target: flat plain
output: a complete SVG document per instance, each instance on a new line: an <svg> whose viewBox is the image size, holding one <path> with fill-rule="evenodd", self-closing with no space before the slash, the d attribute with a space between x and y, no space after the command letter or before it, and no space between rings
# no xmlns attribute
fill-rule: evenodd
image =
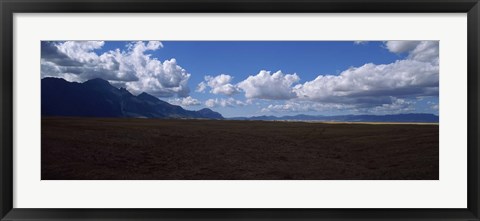
<svg viewBox="0 0 480 221"><path fill-rule="evenodd" d="M439 176L439 127L435 124L415 124L321 123L266 121L194 120L181 120L117 118L46 117L42 117L41 142L41 180L437 180Z"/></svg>

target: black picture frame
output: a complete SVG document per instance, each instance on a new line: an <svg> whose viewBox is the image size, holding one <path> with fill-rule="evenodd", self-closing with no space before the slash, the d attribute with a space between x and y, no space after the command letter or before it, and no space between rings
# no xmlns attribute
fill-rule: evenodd
<svg viewBox="0 0 480 221"><path fill-rule="evenodd" d="M1 145L0 182L1 189L0 212L1 220L141 220L149 219L164 220L312 220L379 220L480 220L479 161L479 104L478 100L480 80L479 76L479 47L480 5L478 0L327 0L139 0L71 0L0 0L1 19L0 64L1 105L0 134ZM174 12L213 13L243 13L247 12L262 13L292 12L303 13L408 13L419 12L432 13L436 12L449 13L468 13L468 159L468 208L464 209L21 209L13 208L13 119L13 34L13 13L118 13L122 12L145 13L170 13Z"/></svg>

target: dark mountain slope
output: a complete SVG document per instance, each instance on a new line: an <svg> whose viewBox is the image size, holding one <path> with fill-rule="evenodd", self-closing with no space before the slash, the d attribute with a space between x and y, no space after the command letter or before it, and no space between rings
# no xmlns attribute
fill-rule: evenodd
<svg viewBox="0 0 480 221"><path fill-rule="evenodd" d="M73 116L96 117L133 117L156 118L196 118L223 119L222 115L209 109L204 109L197 111L192 111L186 110L179 106L173 105L159 99L147 93L142 93L136 97L124 88L119 89L111 85L108 81L101 79L94 79L81 83L69 82L63 79L55 78L43 78L41 88L42 116Z"/></svg>

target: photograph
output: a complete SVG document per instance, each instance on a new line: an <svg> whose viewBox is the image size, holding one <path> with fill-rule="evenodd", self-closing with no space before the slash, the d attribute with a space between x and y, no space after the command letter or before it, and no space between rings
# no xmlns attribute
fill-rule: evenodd
<svg viewBox="0 0 480 221"><path fill-rule="evenodd" d="M127 41L93 40L63 40L40 41L40 73L28 73L41 78L41 180L439 180L439 40L433 40L317 41L218 41L131 40Z"/></svg>

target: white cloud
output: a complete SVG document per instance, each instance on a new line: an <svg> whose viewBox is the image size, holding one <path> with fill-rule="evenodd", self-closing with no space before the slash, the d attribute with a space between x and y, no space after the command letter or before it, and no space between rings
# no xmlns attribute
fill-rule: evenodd
<svg viewBox="0 0 480 221"><path fill-rule="evenodd" d="M98 55L94 52L92 52L96 49L99 49L103 47L104 43L104 41L68 41L60 44L56 44L57 50L66 55L70 58L77 61L84 63L91 62L96 62L98 59Z"/></svg>
<svg viewBox="0 0 480 221"><path fill-rule="evenodd" d="M370 63L357 67L350 68L337 75L319 75L316 79L294 86L292 90L296 96L285 96L287 101L283 104L271 104L261 111L266 112L297 112L339 110L350 109L359 112L388 113L402 113L414 111L415 99L419 97L438 96L439 71L438 60L438 42L434 41L416 42L385 42L390 51L398 53L408 52L407 58L388 64L376 64ZM250 93L250 99L259 97L272 99L272 97L258 95L263 94L253 89L265 91L274 90L264 86L269 84L252 84L261 86L246 88L246 94L249 90L257 93ZM287 87L278 86L284 91L288 92L292 84ZM259 79L268 78L269 74ZM278 83L272 85L283 85Z"/></svg>
<svg viewBox="0 0 480 221"><path fill-rule="evenodd" d="M418 44L416 48L411 51L410 50L409 59L425 62L429 62L437 65L438 67L439 57L439 42L437 41L423 41Z"/></svg>
<svg viewBox="0 0 480 221"><path fill-rule="evenodd" d="M41 69L42 77L52 76L80 82L95 78L102 78L114 82L118 85L124 86L130 91L134 93L146 92L156 96L165 97L169 97L175 95L185 98L189 93L189 89L187 85L190 75L188 72L178 65L174 58L162 62L152 56L146 52L158 50L163 47L162 43L158 41L140 42L134 42L129 44L125 51L118 49L105 52L99 55L95 50L101 49L105 43L100 41L67 41L65 42L42 42L42 52Z"/></svg>
<svg viewBox="0 0 480 221"><path fill-rule="evenodd" d="M107 80L120 80L125 81L138 80L134 72L125 72L120 69L120 63L115 59L115 55L119 53L119 51L112 51L99 56L93 51L99 49L104 45L104 42L90 41L68 41L66 42L42 42L41 63L41 73L42 77L52 76L55 77L61 77L66 79L70 75L69 79L81 82L90 79L100 77Z"/></svg>
<svg viewBox="0 0 480 221"><path fill-rule="evenodd" d="M380 96L419 96L436 95L438 92L438 75L439 67L428 63L410 60L401 60L393 63L384 65L366 64L357 68L351 68L343 72L337 76L330 75L322 76L318 76L315 80L306 82L302 85L296 85L295 91L300 99L324 102L360 102L366 98L372 98Z"/></svg>
<svg viewBox="0 0 480 221"><path fill-rule="evenodd" d="M204 92L206 89L207 88L207 84L204 82L200 82L197 87L196 92Z"/></svg>
<svg viewBox="0 0 480 221"><path fill-rule="evenodd" d="M209 99L206 101L205 102L205 106L206 106L210 108L221 106L219 107L228 107L243 106L247 105L247 103L235 99L230 97L231 98L225 99L223 98L219 99L217 98L213 99Z"/></svg>
<svg viewBox="0 0 480 221"><path fill-rule="evenodd" d="M360 110L362 112L371 112L377 114L391 114L410 113L414 111L415 111L415 101L413 100L401 99L391 97L392 101L392 102L387 104L383 104L370 109Z"/></svg>
<svg viewBox="0 0 480 221"><path fill-rule="evenodd" d="M145 59L145 66L141 66L142 62L140 64L134 65L134 68L137 72L138 81L126 82L127 89L136 93L145 92L162 97L168 97L175 94L181 97L186 97L189 93L189 89L187 85L190 74L185 71L182 67L178 65L175 59L167 60L162 63L162 62L156 59Z"/></svg>
<svg viewBox="0 0 480 221"><path fill-rule="evenodd" d="M232 95L239 92L238 88L234 85L230 83L232 81L233 77L229 75L223 74L214 77L210 76L205 76L205 81L202 82L198 84L196 92L203 92L207 87L207 86L211 88L210 92L214 94Z"/></svg>
<svg viewBox="0 0 480 221"><path fill-rule="evenodd" d="M194 106L200 105L201 103L200 101L196 99L191 97L192 96L187 96L189 97L180 98L170 99L168 100L171 104L183 106L183 107Z"/></svg>
<svg viewBox="0 0 480 221"><path fill-rule="evenodd" d="M403 53L408 52L416 48L420 41L389 41L385 42L385 44L386 48L391 52L396 53Z"/></svg>
<svg viewBox="0 0 480 221"><path fill-rule="evenodd" d="M296 97L296 96L292 89L292 85L301 79L295 74L288 74L284 75L281 71L278 71L273 74L269 71L263 70L254 76L250 76L245 80L239 83L238 87L242 89L245 93L246 98L250 99L255 98L263 99L280 100L290 99Z"/></svg>
<svg viewBox="0 0 480 221"><path fill-rule="evenodd" d="M419 96L438 96L439 73L438 58L438 43L434 42L417 42L415 48L410 48L413 46L398 43L389 45L397 51L410 50L409 56L406 60L401 60L388 64L380 64L380 65L369 63L359 67L353 67L340 73L338 76L330 75L320 75L314 80L305 82L304 84L295 86L294 90L300 100L314 101L324 103L331 103L354 104L360 107L368 107L381 106L384 104L392 104L392 97L401 98Z"/></svg>
<svg viewBox="0 0 480 221"><path fill-rule="evenodd" d="M337 75L319 75L316 79L292 86L300 79L295 75L284 75L280 71L272 75L267 71L261 71L257 76L251 76L237 85L245 92L245 96L249 99L257 98L275 100L288 100L283 104L271 104L261 111L268 112L299 112L354 109L360 112L406 112L411 111L415 102L411 100L418 97L438 96L439 71L438 58L438 41L393 41L384 43L390 51L397 53L409 52L407 58L388 64L376 64L370 63L357 67L350 68Z"/></svg>
<svg viewBox="0 0 480 221"><path fill-rule="evenodd" d="M386 47L390 52L397 53L403 53L408 52L409 54L408 59L413 60L425 62L436 63L438 66L439 52L439 41L388 41L384 43Z"/></svg>

